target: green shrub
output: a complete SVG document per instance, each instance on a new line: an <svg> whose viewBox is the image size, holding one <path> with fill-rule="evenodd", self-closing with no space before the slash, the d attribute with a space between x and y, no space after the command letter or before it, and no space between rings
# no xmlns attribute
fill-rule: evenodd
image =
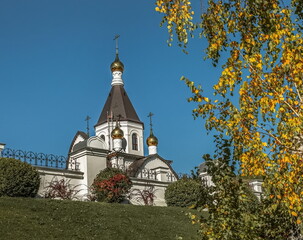
<svg viewBox="0 0 303 240"><path fill-rule="evenodd" d="M0 196L19 197L35 197L37 193L39 188L40 180L39 174L36 169L29 164L22 162L19 160L8 158L0 158Z"/></svg>
<svg viewBox="0 0 303 240"><path fill-rule="evenodd" d="M202 186L202 182L201 181L189 178L183 178L179 180L170 184L167 188L165 192L165 199L168 206L185 207L198 207L204 205L205 201L206 201L207 195L205 188Z"/></svg>
<svg viewBox="0 0 303 240"><path fill-rule="evenodd" d="M94 180L94 181L92 185L92 191L97 201L108 202L118 202L118 203L123 201L128 193L132 185L132 183L128 176L121 170L114 168L106 168L99 173Z"/></svg>

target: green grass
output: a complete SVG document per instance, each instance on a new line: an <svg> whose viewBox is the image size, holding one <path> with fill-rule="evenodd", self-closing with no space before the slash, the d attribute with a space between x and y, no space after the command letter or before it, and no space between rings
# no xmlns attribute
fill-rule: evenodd
<svg viewBox="0 0 303 240"><path fill-rule="evenodd" d="M65 201L40 199L18 198L3 198L0 198L0 239L79 239L130 239L135 240L148 239L175 239L178 235L186 239L198 239L197 234L197 226L191 224L189 219L185 214L185 210L180 208L166 207L158 207L138 206L119 204L110 204L90 202Z"/></svg>

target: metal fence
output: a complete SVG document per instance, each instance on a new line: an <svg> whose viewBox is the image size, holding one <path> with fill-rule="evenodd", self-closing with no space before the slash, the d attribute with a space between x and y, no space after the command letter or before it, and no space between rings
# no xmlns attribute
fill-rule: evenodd
<svg viewBox="0 0 303 240"><path fill-rule="evenodd" d="M63 156L57 156L52 154L36 153L30 151L14 150L9 148L5 148L1 153L1 157L18 159L22 161L30 164L36 166L46 167L53 168L66 169L67 163L67 158Z"/></svg>

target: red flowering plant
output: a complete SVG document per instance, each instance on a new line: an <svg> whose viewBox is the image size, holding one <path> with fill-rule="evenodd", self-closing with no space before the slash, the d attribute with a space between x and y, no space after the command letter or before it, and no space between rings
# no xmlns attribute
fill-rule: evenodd
<svg viewBox="0 0 303 240"><path fill-rule="evenodd" d="M95 196L96 201L108 202L110 203L114 202L118 202L118 203L123 201L128 193L132 185L132 183L130 179L122 170L113 168L107 168L103 170L96 176L96 177L92 185L92 191Z"/></svg>
<svg viewBox="0 0 303 240"><path fill-rule="evenodd" d="M132 199L135 199L138 203L142 204L143 203L145 205L152 206L154 205L154 201L156 197L155 193L156 191L153 186L145 186L145 189L141 190L142 189L133 189L130 195L131 200Z"/></svg>

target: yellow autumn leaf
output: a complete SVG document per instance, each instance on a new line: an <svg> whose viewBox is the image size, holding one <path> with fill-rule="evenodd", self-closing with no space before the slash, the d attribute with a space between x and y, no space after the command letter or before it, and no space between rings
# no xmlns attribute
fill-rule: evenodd
<svg viewBox="0 0 303 240"><path fill-rule="evenodd" d="M297 216L299 215L295 212L293 211L292 210L291 215L296 217Z"/></svg>

